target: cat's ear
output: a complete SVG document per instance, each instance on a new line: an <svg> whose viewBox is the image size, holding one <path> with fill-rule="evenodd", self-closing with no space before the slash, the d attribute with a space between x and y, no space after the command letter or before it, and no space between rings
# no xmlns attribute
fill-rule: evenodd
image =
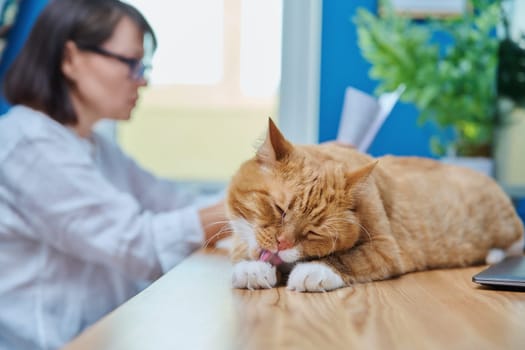
<svg viewBox="0 0 525 350"><path fill-rule="evenodd" d="M366 181L376 166L379 161L374 161L346 175L346 186L348 190L350 190L353 194L357 194L359 191L365 187Z"/></svg>
<svg viewBox="0 0 525 350"><path fill-rule="evenodd" d="M266 164L271 164L275 162L283 159L293 151L293 145L287 141L273 122L271 118L269 118L269 125L267 134L266 138L264 142L258 150L256 156L259 161Z"/></svg>

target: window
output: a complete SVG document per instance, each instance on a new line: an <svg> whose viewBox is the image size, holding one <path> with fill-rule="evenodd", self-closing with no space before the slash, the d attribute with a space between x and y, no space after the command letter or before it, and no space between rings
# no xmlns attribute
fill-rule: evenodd
<svg viewBox="0 0 525 350"><path fill-rule="evenodd" d="M142 91L141 100L130 122L118 124L117 137L123 148L147 168L160 175L181 180L215 182L226 182L242 162L252 156L255 150L254 142L263 137L269 115L276 119L278 111L278 97L281 67L281 42L282 0L173 0L168 3L158 0L135 0L130 2L143 12L158 36L159 46L153 60L153 70L149 86Z"/></svg>

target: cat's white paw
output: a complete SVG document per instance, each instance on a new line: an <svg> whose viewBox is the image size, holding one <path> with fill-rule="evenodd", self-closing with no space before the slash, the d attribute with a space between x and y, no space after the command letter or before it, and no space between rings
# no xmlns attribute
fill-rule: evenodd
<svg viewBox="0 0 525 350"><path fill-rule="evenodd" d="M271 288L275 286L277 282L276 267L267 262L259 261L242 261L234 265L233 270L232 283L234 288L246 288L252 290L254 289Z"/></svg>
<svg viewBox="0 0 525 350"><path fill-rule="evenodd" d="M319 262L309 262L307 263L301 263L295 266L288 279L287 285L287 289L302 292L323 292L343 287L345 284L342 278L328 266Z"/></svg>

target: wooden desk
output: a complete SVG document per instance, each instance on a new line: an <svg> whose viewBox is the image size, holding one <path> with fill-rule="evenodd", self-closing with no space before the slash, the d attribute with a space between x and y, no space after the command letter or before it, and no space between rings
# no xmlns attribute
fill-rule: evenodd
<svg viewBox="0 0 525 350"><path fill-rule="evenodd" d="M141 293L97 323L64 348L68 350L93 349L137 350L142 349L240 350L257 349L268 350L287 349L525 349L525 292L496 291L482 288L471 282L471 277L484 267L412 273L394 280L365 284L326 293L304 294L287 291L283 288L258 291L233 290L230 285L231 266L224 251L203 250L194 254Z"/></svg>

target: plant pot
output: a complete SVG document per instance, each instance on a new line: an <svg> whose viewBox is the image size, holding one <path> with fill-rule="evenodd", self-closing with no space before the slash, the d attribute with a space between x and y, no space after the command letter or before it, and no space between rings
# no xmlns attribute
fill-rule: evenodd
<svg viewBox="0 0 525 350"><path fill-rule="evenodd" d="M480 157L448 157L448 156L440 159L442 163L448 164L465 167L479 172L484 174L492 178L494 171L494 162L492 158Z"/></svg>

